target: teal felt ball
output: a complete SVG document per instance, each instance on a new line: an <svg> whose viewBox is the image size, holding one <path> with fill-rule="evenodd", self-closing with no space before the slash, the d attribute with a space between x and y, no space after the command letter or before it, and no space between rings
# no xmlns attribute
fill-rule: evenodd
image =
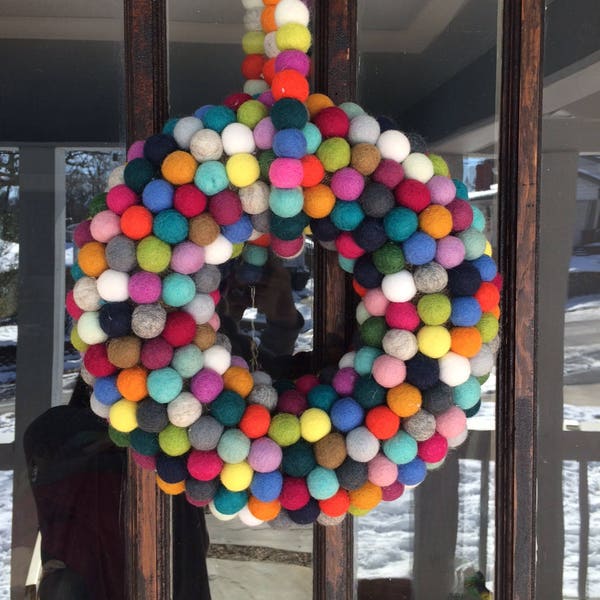
<svg viewBox="0 0 600 600"><path fill-rule="evenodd" d="M302 188L298 187L289 189L272 188L269 199L269 205L272 212L276 215L283 218L288 218L293 217L301 212L304 202L304 198Z"/></svg>
<svg viewBox="0 0 600 600"><path fill-rule="evenodd" d="M343 231L352 231L358 227L365 217L364 212L359 202L355 201L341 201L337 200L330 216L330 218L335 227Z"/></svg>
<svg viewBox="0 0 600 600"><path fill-rule="evenodd" d="M316 465L316 461L313 450L312 445L304 440L300 440L295 443L283 449L282 463L281 466L283 473L292 477L306 477Z"/></svg>
<svg viewBox="0 0 600 600"><path fill-rule="evenodd" d="M165 123L162 129L162 133L169 135L173 135L174 131L176 125L179 120L178 118L169 118Z"/></svg>
<svg viewBox="0 0 600 600"><path fill-rule="evenodd" d="M402 242L409 239L416 231L418 227L418 218L416 212L404 207L396 207L387 214L384 219L384 229L389 239L396 242Z"/></svg>
<svg viewBox="0 0 600 600"><path fill-rule="evenodd" d="M197 187L208 196L212 196L228 188L229 182L224 164L217 161L210 160L201 164L198 168L194 177L194 182Z"/></svg>
<svg viewBox="0 0 600 600"><path fill-rule="evenodd" d="M302 211L292 217L286 218L273 214L271 215L270 228L272 234L277 238L281 240L288 241L294 240L300 237L305 227L309 224L309 220L306 214Z"/></svg>
<svg viewBox="0 0 600 600"><path fill-rule="evenodd" d="M232 123L236 122L236 117L235 112L226 106L219 105L209 108L201 118L205 128L213 130L219 133L221 133L226 126Z"/></svg>
<svg viewBox="0 0 600 600"><path fill-rule="evenodd" d="M158 434L144 431L136 427L129 435L130 446L137 452L145 456L153 456L159 453L160 448L158 440Z"/></svg>
<svg viewBox="0 0 600 600"><path fill-rule="evenodd" d="M474 229L480 232L485 232L486 222L485 217L482 211L475 205L471 205L473 213L473 220L471 226Z"/></svg>
<svg viewBox="0 0 600 600"><path fill-rule="evenodd" d="M153 178L155 174L155 167L147 160L143 158L135 158L127 163L124 172L124 176L125 184L131 189L138 194L141 194L144 188Z"/></svg>
<svg viewBox="0 0 600 600"><path fill-rule="evenodd" d="M345 257L338 253L338 262L341 268L346 272L352 274L354 271L354 267L356 263L356 259L351 259Z"/></svg>
<svg viewBox="0 0 600 600"><path fill-rule="evenodd" d="M378 348L369 346L364 346L356 352L356 355L354 361L354 370L362 376L370 375L375 359L379 356L383 354L382 350Z"/></svg>
<svg viewBox="0 0 600 600"><path fill-rule="evenodd" d="M320 131L316 125L312 123L308 123L303 127L302 132L306 140L307 148L307 154L314 154L317 150L321 144L322 140L322 135Z"/></svg>
<svg viewBox="0 0 600 600"><path fill-rule="evenodd" d="M162 299L164 303L174 307L180 307L185 305L192 301L196 294L196 286L193 279L189 276L178 273L171 273L165 277L163 281L162 294Z"/></svg>
<svg viewBox="0 0 600 600"><path fill-rule="evenodd" d="M335 495L339 488L339 483L335 471L317 465L307 476L307 485L311 496L318 500L325 500Z"/></svg>
<svg viewBox="0 0 600 600"><path fill-rule="evenodd" d="M377 383L373 377L369 375L359 377L355 383L353 393L353 397L364 410L368 410L376 406L385 404L386 400L387 389Z"/></svg>
<svg viewBox="0 0 600 600"><path fill-rule="evenodd" d="M301 129L308 123L308 112L306 106L298 100L290 98L283 98L275 102L272 107L270 115L274 126L279 130L290 128Z"/></svg>
<svg viewBox="0 0 600 600"><path fill-rule="evenodd" d="M265 265L268 259L268 253L267 249L263 247L250 244L246 244L244 248L242 255L245 262L249 264L254 266L261 267Z"/></svg>
<svg viewBox="0 0 600 600"><path fill-rule="evenodd" d="M456 198L462 199L464 200L468 200L468 190L465 184L461 181L453 178L452 180L455 185L456 189Z"/></svg>
<svg viewBox="0 0 600 600"><path fill-rule="evenodd" d="M334 388L330 385L324 384L318 384L309 391L307 395L307 399L309 407L314 408L319 408L329 413L329 411L334 402L338 399L338 395Z"/></svg>
<svg viewBox="0 0 600 600"><path fill-rule="evenodd" d="M243 432L238 429L227 429L222 435L217 446L217 452L220 458L226 463L235 464L244 461L248 456L251 446L250 440Z"/></svg>
<svg viewBox="0 0 600 600"><path fill-rule="evenodd" d="M185 240L188 234L188 220L180 213L173 209L160 211L155 217L153 223L153 231L154 235L165 243L176 244Z"/></svg>
<svg viewBox="0 0 600 600"><path fill-rule="evenodd" d="M393 462L398 465L411 462L417 455L418 446L416 440L406 432L400 431L393 437L383 442L382 448L385 455Z"/></svg>
<svg viewBox="0 0 600 600"><path fill-rule="evenodd" d="M175 369L168 367L155 370L149 373L147 380L148 395L156 401L163 404L171 401L177 397L183 388L183 381L181 375Z"/></svg>
<svg viewBox="0 0 600 600"><path fill-rule="evenodd" d="M471 261L479 258L484 254L486 246L486 238L484 234L473 227L472 227L464 231L458 233L457 237L463 242L465 249L465 259Z"/></svg>
<svg viewBox="0 0 600 600"><path fill-rule="evenodd" d="M219 394L215 400L210 405L210 415L224 426L229 427L234 427L239 423L244 413L246 406L245 400L238 394L230 390L225 390Z"/></svg>
<svg viewBox="0 0 600 600"><path fill-rule="evenodd" d="M171 365L179 374L183 378L190 378L202 369L204 361L202 352L199 347L194 344L190 344L176 349L174 353Z"/></svg>
<svg viewBox="0 0 600 600"><path fill-rule="evenodd" d="M477 378L471 375L465 382L452 388L452 395L454 404L464 410L468 410L474 406L479 402L481 395L481 385Z"/></svg>
<svg viewBox="0 0 600 600"><path fill-rule="evenodd" d="M213 500L214 506L218 512L224 515L234 515L244 508L247 503L248 497L246 491L242 491L236 492L228 490L223 486L221 484Z"/></svg>

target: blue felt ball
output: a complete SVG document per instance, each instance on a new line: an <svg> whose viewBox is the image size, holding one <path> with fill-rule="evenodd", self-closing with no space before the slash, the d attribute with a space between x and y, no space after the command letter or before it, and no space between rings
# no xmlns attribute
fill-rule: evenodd
<svg viewBox="0 0 600 600"><path fill-rule="evenodd" d="M483 281L492 281L496 277L497 273L497 266L494 260L489 256L484 254L475 260L470 263L478 270L478 271Z"/></svg>
<svg viewBox="0 0 600 600"><path fill-rule="evenodd" d="M425 478L427 474L427 468L425 462L417 456L409 463L399 465L398 472L398 481L404 485L413 486L420 484Z"/></svg>
<svg viewBox="0 0 600 600"><path fill-rule="evenodd" d="M329 217L331 222L337 230L346 231L353 231L358 227L365 217L365 214L359 202L355 201L341 201L337 200Z"/></svg>
<svg viewBox="0 0 600 600"><path fill-rule="evenodd" d="M184 480L188 477L188 473L186 465L186 459L180 456L174 457L159 453L156 459L156 470L159 477L167 483L177 483Z"/></svg>
<svg viewBox="0 0 600 600"><path fill-rule="evenodd" d="M452 309L450 319L453 325L463 327L468 327L475 326L481 318L482 312L479 302L473 297L466 296L464 297L456 297L451 300Z"/></svg>
<svg viewBox="0 0 600 600"><path fill-rule="evenodd" d="M365 411L377 406L385 404L386 400L387 389L377 383L373 377L369 374L358 378L355 384L353 392L354 398L361 406Z"/></svg>
<svg viewBox="0 0 600 600"><path fill-rule="evenodd" d="M294 477L305 477L316 465L312 444L310 444L301 438L299 441L283 449L281 469L284 474Z"/></svg>
<svg viewBox="0 0 600 600"><path fill-rule="evenodd" d="M131 328L132 308L128 302L111 302L103 305L99 311L99 325L106 335L110 337L121 337L130 333Z"/></svg>
<svg viewBox="0 0 600 600"><path fill-rule="evenodd" d="M263 473L255 472L252 481L250 488L252 495L262 502L270 502L275 500L279 497L282 488L283 478L279 471L272 471L274 472Z"/></svg>
<svg viewBox="0 0 600 600"><path fill-rule="evenodd" d="M302 132L306 140L307 148L306 150L307 154L314 154L317 150L321 144L322 140L322 135L319 129L314 123L308 123L303 127Z"/></svg>
<svg viewBox="0 0 600 600"><path fill-rule="evenodd" d="M71 265L70 273L72 278L75 282L85 276L85 274L77 262L74 262L72 266Z"/></svg>
<svg viewBox="0 0 600 600"><path fill-rule="evenodd" d="M334 402L338 399L338 395L334 388L330 385L322 384L318 384L309 391L307 395L307 401L310 408L319 408L327 412L329 412Z"/></svg>
<svg viewBox="0 0 600 600"><path fill-rule="evenodd" d="M372 252L376 250L386 243L388 239L382 220L371 217L366 217L351 234L357 245L367 252Z"/></svg>
<svg viewBox="0 0 600 600"><path fill-rule="evenodd" d="M416 231L418 227L418 218L416 212L404 207L395 207L384 217L384 226L386 233L390 240L397 242L402 242L410 238Z"/></svg>
<svg viewBox="0 0 600 600"><path fill-rule="evenodd" d="M216 105L208 104L200 107L195 111L193 116L194 116L199 119L202 120L207 112Z"/></svg>
<svg viewBox="0 0 600 600"><path fill-rule="evenodd" d="M414 438L404 431L400 431L389 439L383 442L382 447L384 454L393 462L398 465L401 465L409 463L416 458L418 448L416 440Z"/></svg>
<svg viewBox="0 0 600 600"><path fill-rule="evenodd" d="M364 410L357 401L347 396L336 401L331 407L330 416L332 424L341 432L347 432L361 425L364 417Z"/></svg>
<svg viewBox="0 0 600 600"><path fill-rule="evenodd" d="M353 274L356 261L356 259L350 259L345 257L338 253L338 262L340 266L344 271L348 273Z"/></svg>
<svg viewBox="0 0 600 600"><path fill-rule="evenodd" d="M236 122L236 115L234 111L224 105L211 106L200 118L203 122L205 128L213 130L220 134L226 126L232 123Z"/></svg>
<svg viewBox="0 0 600 600"><path fill-rule="evenodd" d="M425 390L435 386L439 380L439 364L437 360L426 356L419 352L412 358L405 361L406 373L406 382L410 383L421 390Z"/></svg>
<svg viewBox="0 0 600 600"><path fill-rule="evenodd" d="M272 212L276 215L283 218L289 218L299 214L303 207L304 199L302 188L298 187L289 189L272 188L269 198L269 206Z"/></svg>
<svg viewBox="0 0 600 600"><path fill-rule="evenodd" d="M476 415L479 411L481 407L481 401L480 399L477 403L470 408L464 411L467 418L470 418Z"/></svg>
<svg viewBox="0 0 600 600"><path fill-rule="evenodd" d="M172 185L166 181L161 179L157 179L150 182L146 185L142 193L142 202L152 213L158 213L161 211L172 208L173 202L174 189Z"/></svg>
<svg viewBox="0 0 600 600"><path fill-rule="evenodd" d="M252 234L253 230L251 219L247 214L243 214L241 218L233 224L224 226L222 228L222 233L226 239L228 239L233 244L246 242Z"/></svg>
<svg viewBox="0 0 600 600"><path fill-rule="evenodd" d="M173 369L169 367L161 368L150 372L147 379L147 386L149 396L159 403L165 404L171 401L177 397L183 388L183 381L180 375Z"/></svg>
<svg viewBox="0 0 600 600"><path fill-rule="evenodd" d="M162 129L162 133L172 136L176 125L179 120L178 118L174 117L173 118L169 118L165 123Z"/></svg>
<svg viewBox="0 0 600 600"><path fill-rule="evenodd" d="M239 282L243 284L252 285L257 283L263 279L265 272L265 268L263 267L250 264L246 263L242 263L236 271L236 278Z"/></svg>
<svg viewBox="0 0 600 600"><path fill-rule="evenodd" d="M155 216L153 224L153 232L156 237L165 242L171 244L176 244L186 239L188 234L188 220L179 212L173 209L169 209L162 211Z"/></svg>
<svg viewBox="0 0 600 600"><path fill-rule="evenodd" d="M163 281L162 294L162 299L164 303L174 307L180 307L192 301L196 294L196 287L194 281L190 276L177 273L171 273L165 277Z"/></svg>
<svg viewBox="0 0 600 600"><path fill-rule="evenodd" d="M219 394L215 400L210 405L210 415L226 427L233 427L237 425L243 416L246 406L245 400L238 394L230 390L225 390Z"/></svg>
<svg viewBox="0 0 600 600"><path fill-rule="evenodd" d="M423 265L432 261L435 257L437 245L435 239L429 235L423 232L417 231L411 235L408 239L403 242L402 247L406 261L414 265Z"/></svg>
<svg viewBox="0 0 600 600"><path fill-rule="evenodd" d="M366 254L357 259L354 268L354 277L359 284L365 288L370 289L376 288L380 286L384 276L377 268L373 262L372 255Z"/></svg>
<svg viewBox="0 0 600 600"><path fill-rule="evenodd" d="M320 514L320 508L318 503L315 499L311 498L305 506L297 510L287 510L287 513L290 519L295 523L301 525L307 525L315 522Z"/></svg>
<svg viewBox="0 0 600 600"><path fill-rule="evenodd" d="M228 490L223 486L221 485L216 493L213 501L215 507L219 513L226 515L232 515L238 513L247 503L248 497L246 491L235 492Z"/></svg>
<svg viewBox="0 0 600 600"><path fill-rule="evenodd" d="M94 395L103 405L111 405L120 400L122 396L120 392L118 391L116 383L116 376L109 376L107 377L100 377L95 380L94 387Z"/></svg>
<svg viewBox="0 0 600 600"><path fill-rule="evenodd" d="M307 141L302 131L298 129L283 129L276 133L273 140L273 150L278 157L283 157L301 159L306 154L307 146Z"/></svg>
<svg viewBox="0 0 600 600"><path fill-rule="evenodd" d="M374 361L379 356L383 354L381 349L369 346L362 346L357 352L354 361L354 370L362 376L367 376L371 374Z"/></svg>
<svg viewBox="0 0 600 600"><path fill-rule="evenodd" d="M194 177L194 182L196 186L207 195L212 196L228 187L229 182L224 164L218 161L206 161L199 166Z"/></svg>
<svg viewBox="0 0 600 600"><path fill-rule="evenodd" d="M317 465L307 476L307 484L310 495L317 500L324 500L332 497L339 490L339 483L335 471Z"/></svg>
<svg viewBox="0 0 600 600"><path fill-rule="evenodd" d="M332 241L336 239L340 232L340 230L334 225L329 216L321 219L313 219L310 221L310 225L313 235L318 241L325 242Z"/></svg>
<svg viewBox="0 0 600 600"><path fill-rule="evenodd" d="M481 395L481 385L475 376L470 376L464 383L452 388L452 392L454 404L460 408L466 411L472 408L479 402Z"/></svg>
<svg viewBox="0 0 600 600"><path fill-rule="evenodd" d="M479 271L472 262L466 261L456 267L447 270L448 280L448 287L452 296L471 296L475 294L481 285L482 279Z"/></svg>
<svg viewBox="0 0 600 600"><path fill-rule="evenodd" d="M455 185L456 189L456 198L464 200L468 200L468 190L465 184L460 180L453 178L452 180Z"/></svg>
<svg viewBox="0 0 600 600"><path fill-rule="evenodd" d="M144 158L156 166L160 166L167 155L177 150L178 146L175 140L171 135L160 133L147 138L144 144Z"/></svg>

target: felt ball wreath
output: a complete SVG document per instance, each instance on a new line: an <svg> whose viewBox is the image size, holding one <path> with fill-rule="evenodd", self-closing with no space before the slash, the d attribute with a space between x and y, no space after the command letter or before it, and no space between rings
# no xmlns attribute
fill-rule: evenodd
<svg viewBox="0 0 600 600"><path fill-rule="evenodd" d="M428 152L420 136L408 136L350 102L337 106L327 96L309 91L310 43L307 8L301 0L244 1L247 12L242 72L247 79L243 92L228 96L222 104L201 106L192 116L170 120L161 132L131 146L126 165L111 173L107 192L93 199L90 219L78 226L74 236L79 255L72 271L77 284L67 298L67 310L75 322L71 342L83 355L82 375L93 388L91 410L107 420L114 443L129 447L139 466L156 471L157 485L167 494L185 494L191 504L205 506L224 521L238 515L248 526L283 519L297 523L338 524L346 514L364 515L381 502L397 499L406 487L416 486L467 436L467 418L479 410L482 384L492 370L497 349L501 281L485 235L483 214L469 201L464 183L451 178L445 160ZM354 288L361 299L356 310L359 344L343 356L334 374L308 374L294 381L275 382L263 371L251 372L244 358L233 356L216 312L224 266L236 259L260 269L271 252L285 260L301 254L307 232L326 249L337 252L341 268L353 275Z"/></svg>

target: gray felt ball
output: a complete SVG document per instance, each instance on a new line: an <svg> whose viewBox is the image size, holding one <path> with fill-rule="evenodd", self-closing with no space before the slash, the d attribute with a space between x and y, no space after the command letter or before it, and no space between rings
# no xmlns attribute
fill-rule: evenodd
<svg viewBox="0 0 600 600"><path fill-rule="evenodd" d="M131 272L137 265L135 242L129 238L123 235L118 235L110 240L107 245L105 251L106 260L110 268L122 272Z"/></svg>
<svg viewBox="0 0 600 600"><path fill-rule="evenodd" d="M493 353L488 344L483 344L479 352L475 356L470 359L471 371L471 375L478 377L484 376L490 373L494 365L495 358Z"/></svg>
<svg viewBox="0 0 600 600"><path fill-rule="evenodd" d="M335 470L340 486L348 490L355 490L362 486L368 479L368 464L363 462L358 462L349 457L347 457L340 467Z"/></svg>
<svg viewBox="0 0 600 600"><path fill-rule="evenodd" d="M274 410L278 401L278 395L276 390L272 386L264 384L256 385L248 397L248 402L265 406L270 411Z"/></svg>
<svg viewBox="0 0 600 600"><path fill-rule="evenodd" d="M218 345L223 346L230 354L232 351L232 345L230 339L224 333L218 332L216 336L216 340L215 344Z"/></svg>
<svg viewBox="0 0 600 600"><path fill-rule="evenodd" d="M434 262L432 262L418 267L413 274L414 282L416 287L419 292L428 294L441 292L446 286L448 282L448 276L446 271L442 266Z"/></svg>
<svg viewBox="0 0 600 600"><path fill-rule="evenodd" d="M221 280L221 273L219 269L216 265L211 265L205 264L194 276L194 280L196 287L196 291L199 293L205 293L207 294L219 288Z"/></svg>
<svg viewBox="0 0 600 600"><path fill-rule="evenodd" d="M269 232L270 228L270 214L268 210L261 213L251 215L251 220L253 228L257 231L263 233Z"/></svg>
<svg viewBox="0 0 600 600"><path fill-rule="evenodd" d="M410 142L411 152L416 152L426 154L427 152L427 143L424 137L417 133L413 132L410 132L405 134L409 141Z"/></svg>
<svg viewBox="0 0 600 600"><path fill-rule="evenodd" d="M495 337L489 342L487 344L493 354L495 354L499 351L500 345L500 336L496 335L498 336Z"/></svg>
<svg viewBox="0 0 600 600"><path fill-rule="evenodd" d="M419 410L416 414L402 420L402 428L417 441L424 441L430 438L436 431L436 424L435 417L430 413L424 410Z"/></svg>
<svg viewBox="0 0 600 600"><path fill-rule="evenodd" d="M146 305L140 305L135 308L133 312L131 325L133 332L141 338L146 339L150 339L158 336L163 331L166 321L166 311L160 304L148 304Z"/></svg>
<svg viewBox="0 0 600 600"><path fill-rule="evenodd" d="M428 412L435 416L443 413L453 405L453 399L452 388L444 383L440 382L432 388L422 391L422 408Z"/></svg>
<svg viewBox="0 0 600 600"><path fill-rule="evenodd" d="M285 510L281 510L277 517L267 522L270 527L277 530L297 528L301 527L290 518Z"/></svg>
<svg viewBox="0 0 600 600"><path fill-rule="evenodd" d="M95 311L99 309L101 304L101 297L97 289L96 280L95 278L87 277L81 277L75 284L73 291L73 299L79 308L85 311Z"/></svg>
<svg viewBox="0 0 600 600"><path fill-rule="evenodd" d="M144 431L151 433L159 433L169 424L169 420L167 410L167 405L159 403L150 398L147 398L138 403L136 415L138 427Z"/></svg>
<svg viewBox="0 0 600 600"><path fill-rule="evenodd" d="M392 191L382 183L372 182L366 186L361 195L359 201L366 215L377 218L383 218L396 204Z"/></svg>
<svg viewBox="0 0 600 600"><path fill-rule="evenodd" d="M196 450L207 451L215 449L217 446L224 429L223 425L210 415L206 415L199 418L190 428L188 432L188 436L191 444Z"/></svg>
<svg viewBox="0 0 600 600"><path fill-rule="evenodd" d="M185 483L185 490L187 495L193 500L197 502L206 502L213 499L219 487L219 480L218 478L208 481L200 481L192 478L188 478Z"/></svg>

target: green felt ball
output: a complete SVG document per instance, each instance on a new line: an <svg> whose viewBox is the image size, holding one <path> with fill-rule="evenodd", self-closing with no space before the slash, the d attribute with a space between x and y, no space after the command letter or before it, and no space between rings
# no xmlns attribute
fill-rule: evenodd
<svg viewBox="0 0 600 600"><path fill-rule="evenodd" d="M354 361L354 369L362 376L369 375L372 371L372 367L374 362L377 357L383 354L381 349L369 346L364 346L356 352L356 355Z"/></svg>
<svg viewBox="0 0 600 600"><path fill-rule="evenodd" d="M191 447L186 428L182 428L171 424L169 424L164 430L159 433L158 439L161 450L166 454L170 456L180 456L186 453Z"/></svg>
<svg viewBox="0 0 600 600"><path fill-rule="evenodd" d="M301 187L288 189L272 188L269 198L269 206L272 212L276 215L283 218L288 218L293 217L301 212L304 202L304 196Z"/></svg>
<svg viewBox="0 0 600 600"><path fill-rule="evenodd" d="M323 165L325 170L332 173L349 165L351 158L351 149L349 143L344 139L340 137L333 137L322 142L317 151L317 156Z"/></svg>
<svg viewBox="0 0 600 600"><path fill-rule="evenodd" d="M490 376L490 373L486 373L486 374L479 376L476 377L480 385L484 385L486 383Z"/></svg>
<svg viewBox="0 0 600 600"><path fill-rule="evenodd" d="M373 253L373 262L378 271L383 274L386 275L397 273L403 269L405 265L405 259L401 247L393 242L388 242Z"/></svg>
<svg viewBox="0 0 600 600"><path fill-rule="evenodd" d="M434 170L434 175L439 175L447 177L451 176L450 175L450 171L448 166L445 160L441 156L434 154L429 153L428 156L433 166Z"/></svg>
<svg viewBox="0 0 600 600"><path fill-rule="evenodd" d="M125 184L131 189L138 194L141 194L144 188L153 178L155 174L155 168L150 161L143 158L135 158L127 163L124 172L124 176Z"/></svg>
<svg viewBox="0 0 600 600"><path fill-rule="evenodd" d="M92 217L101 212L107 210L106 197L107 199L107 193L103 192L98 194L92 198L87 207L89 217Z"/></svg>
<svg viewBox="0 0 600 600"><path fill-rule="evenodd" d="M215 400L210 405L210 415L223 425L227 427L234 427L239 423L244 413L246 406L245 400L238 394L230 390L225 390L219 394Z"/></svg>
<svg viewBox="0 0 600 600"><path fill-rule="evenodd" d="M484 254L486 246L486 238L484 234L476 229L472 227L459 233L458 237L463 243L465 247L465 260L475 260Z"/></svg>
<svg viewBox="0 0 600 600"><path fill-rule="evenodd" d="M160 450L158 439L158 435L155 433L147 432L138 428L129 433L130 446L137 452L145 456L155 456Z"/></svg>
<svg viewBox="0 0 600 600"><path fill-rule="evenodd" d="M168 268L171 258L171 249L170 245L154 236L148 236L139 243L136 250L136 256L138 264L143 270L155 273L160 273Z"/></svg>
<svg viewBox="0 0 600 600"><path fill-rule="evenodd" d="M290 241L296 239L301 236L304 229L309 224L309 220L307 216L304 212L301 212L290 218L283 218L276 215L271 215L271 221L270 230L273 235L278 238L285 241Z"/></svg>
<svg viewBox="0 0 600 600"><path fill-rule="evenodd" d="M316 461L313 450L313 446L304 440L300 440L284 448L283 452L281 468L284 474L294 477L305 477L316 465Z"/></svg>
<svg viewBox="0 0 600 600"><path fill-rule="evenodd" d="M254 266L260 267L265 265L268 259L268 252L266 248L260 246L256 246L251 244L246 244L243 250L242 255L245 262Z"/></svg>
<svg viewBox="0 0 600 600"><path fill-rule="evenodd" d="M378 348L382 348L382 341L388 329L386 322L384 317L369 317L360 327L360 334L362 342L366 345Z"/></svg>
<svg viewBox="0 0 600 600"><path fill-rule="evenodd" d="M442 294L436 293L432 294L427 294L421 297L417 305L417 311L421 320L427 325L442 325L450 318L452 307L449 298Z"/></svg>
<svg viewBox="0 0 600 600"><path fill-rule="evenodd" d="M276 156L273 150L266 150L261 153L258 157L259 164L261 176L263 179L268 180L269 174L269 170L271 165L276 158Z"/></svg>
<svg viewBox="0 0 600 600"><path fill-rule="evenodd" d="M274 416L271 422L268 432L269 437L282 447L287 447L297 442L300 438L301 432L299 419L294 415L287 413L281 413Z"/></svg>
<svg viewBox="0 0 600 600"><path fill-rule="evenodd" d="M365 376L361 376L355 383L353 394L353 398L360 404L363 409L368 410L376 406L385 404L386 400L387 389L377 383L373 377L369 375Z"/></svg>
<svg viewBox="0 0 600 600"><path fill-rule="evenodd" d="M497 318L493 314L489 313L483 313L482 317L476 326L480 333L483 343L488 343L494 339L497 335L499 330L499 323Z"/></svg>
<svg viewBox="0 0 600 600"><path fill-rule="evenodd" d="M163 280L162 295L163 302L174 307L180 307L185 305L192 301L196 294L196 287L194 281L190 276L177 273L171 273Z"/></svg>
<svg viewBox="0 0 600 600"><path fill-rule="evenodd" d="M203 353L197 345L193 344L189 344L189 345L177 348L174 353L171 365L179 374L183 378L190 378L203 368Z"/></svg>
<svg viewBox="0 0 600 600"><path fill-rule="evenodd" d="M117 446L122 448L126 448L130 446L129 436L130 434L116 430L115 428L109 425L108 428L108 433L109 437L113 443Z"/></svg>
<svg viewBox="0 0 600 600"><path fill-rule="evenodd" d="M240 106L237 112L237 121L253 129L261 120L267 116L267 107L261 102L257 100L248 100Z"/></svg>

